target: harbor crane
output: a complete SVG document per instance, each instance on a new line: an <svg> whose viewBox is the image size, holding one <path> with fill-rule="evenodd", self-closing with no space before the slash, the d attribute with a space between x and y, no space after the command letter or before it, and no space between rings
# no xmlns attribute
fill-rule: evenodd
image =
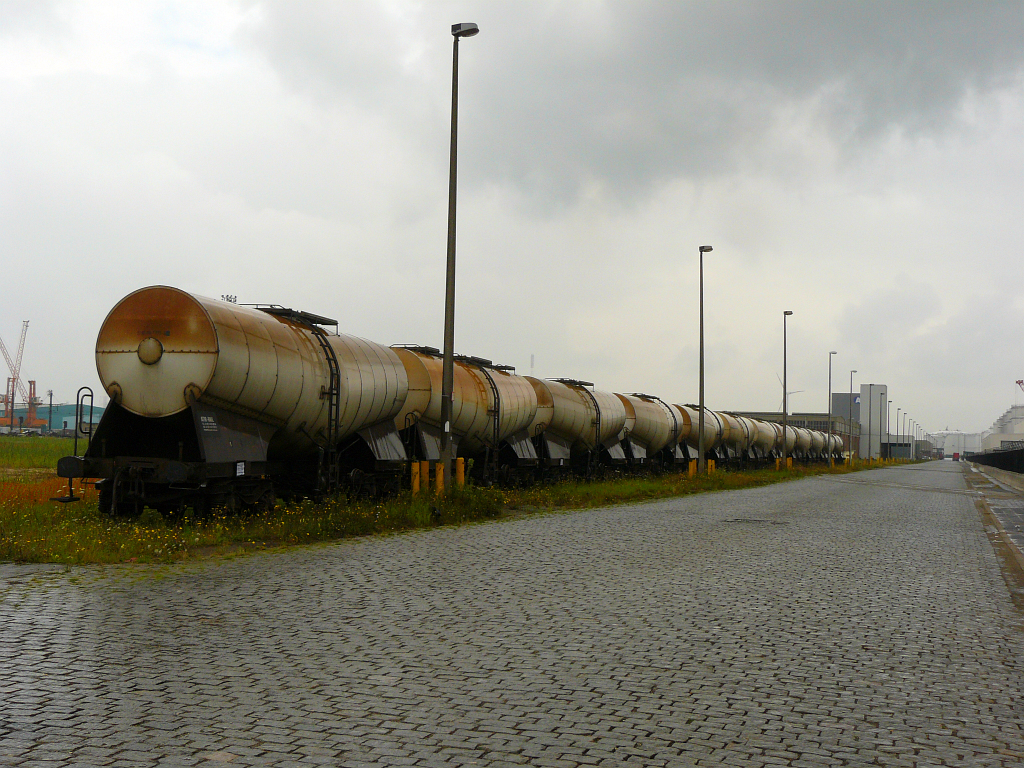
<svg viewBox="0 0 1024 768"><path fill-rule="evenodd" d="M10 418L11 426L14 427L14 404L16 392L20 391L26 403L31 404L31 400L20 377L20 371L29 321L25 320L22 324L22 329L16 359L12 359L6 347L0 338L0 348L12 376L8 379L5 397L6 416Z"/></svg>

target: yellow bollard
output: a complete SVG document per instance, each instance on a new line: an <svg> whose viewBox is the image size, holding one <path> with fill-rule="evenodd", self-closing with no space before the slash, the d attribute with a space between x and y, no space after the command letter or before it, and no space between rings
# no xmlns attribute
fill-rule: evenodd
<svg viewBox="0 0 1024 768"><path fill-rule="evenodd" d="M776 471L780 471L781 467L781 458L777 457L776 456L775 467Z"/></svg>
<svg viewBox="0 0 1024 768"><path fill-rule="evenodd" d="M420 469L419 469L421 488L424 491L428 491L430 486L430 461L420 461L419 464Z"/></svg>
<svg viewBox="0 0 1024 768"><path fill-rule="evenodd" d="M698 463L696 459L691 459L688 464L688 477L692 478L696 476Z"/></svg>
<svg viewBox="0 0 1024 768"><path fill-rule="evenodd" d="M791 457L787 457L787 470L792 470L793 466L793 458Z"/></svg>
<svg viewBox="0 0 1024 768"><path fill-rule="evenodd" d="M444 467L443 462L439 461L435 463L435 490L438 496L444 495Z"/></svg>
<svg viewBox="0 0 1024 768"><path fill-rule="evenodd" d="M715 473L716 469L715 464L715 460L707 460L708 474L710 475Z"/></svg>
<svg viewBox="0 0 1024 768"><path fill-rule="evenodd" d="M420 493L420 462L414 460L411 464L411 486L413 495Z"/></svg>
<svg viewBox="0 0 1024 768"><path fill-rule="evenodd" d="M455 478L457 487L465 487L465 459L461 457L456 458L455 471Z"/></svg>

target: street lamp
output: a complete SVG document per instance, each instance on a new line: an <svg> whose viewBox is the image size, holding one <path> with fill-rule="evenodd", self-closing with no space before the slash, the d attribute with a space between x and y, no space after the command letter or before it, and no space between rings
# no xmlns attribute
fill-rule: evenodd
<svg viewBox="0 0 1024 768"><path fill-rule="evenodd" d="M882 449L881 434L882 432L881 417L884 411L886 416L886 441L888 445L888 413L885 405L886 401L887 388L880 393L880 415L879 419L880 441L880 461L882 458Z"/></svg>
<svg viewBox="0 0 1024 768"><path fill-rule="evenodd" d="M853 464L852 419L853 387L852 389L853 374L857 373L857 370L851 370L850 375L849 409L848 420L849 443L848 447L849 453L849 464Z"/></svg>
<svg viewBox="0 0 1024 768"><path fill-rule="evenodd" d="M908 460L910 455L909 451L909 447L910 443L909 438L907 431L908 413L904 411L903 418L903 427L904 439L908 439Z"/></svg>
<svg viewBox="0 0 1024 768"><path fill-rule="evenodd" d="M867 401L868 419L869 417L868 430L868 444L866 453L866 457L870 463L872 456L871 454L872 450L872 391L873 385L869 383L869 387ZM861 405L863 411L864 402L862 401Z"/></svg>
<svg viewBox="0 0 1024 768"><path fill-rule="evenodd" d="M443 363L441 401L441 417L443 430L441 448L441 458L444 486L446 490L450 488L452 475L451 422L453 385L456 246L456 206L457 150L458 77L459 38L474 36L480 31L475 23L453 24L451 31L454 39L453 48L452 100L451 123L449 199L445 305Z"/></svg>
<svg viewBox="0 0 1024 768"><path fill-rule="evenodd" d="M831 391L832 381L832 357L838 353L832 350L829 354L829 374L828 397L828 446L829 466L831 469L834 465L833 458L833 452L831 443L832 429L832 395Z"/></svg>
<svg viewBox="0 0 1024 768"><path fill-rule="evenodd" d="M900 428L900 413L902 409L899 406L897 409L897 419L896 424L898 432L897 437L897 444L901 446L901 441L899 432Z"/></svg>
<svg viewBox="0 0 1024 768"><path fill-rule="evenodd" d="M698 446L698 472L703 475L706 471L704 426L705 420L704 391L704 322L703 299L703 254L714 250L710 245L699 246L699 384L699 423Z"/></svg>
<svg viewBox="0 0 1024 768"><path fill-rule="evenodd" d="M783 312L784 318L784 361L783 384L783 458L783 467L788 468L787 444L788 430L788 388L787 365L787 318L794 312L787 310Z"/></svg>

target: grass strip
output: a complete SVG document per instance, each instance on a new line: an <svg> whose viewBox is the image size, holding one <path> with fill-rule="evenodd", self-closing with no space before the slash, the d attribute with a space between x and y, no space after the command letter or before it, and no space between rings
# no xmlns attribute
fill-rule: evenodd
<svg viewBox="0 0 1024 768"><path fill-rule="evenodd" d="M59 458L73 454L74 438L43 437L39 436L22 436L0 435L0 468L30 468L55 467ZM80 441L79 445L80 449L84 447L85 441Z"/></svg>
<svg viewBox="0 0 1024 768"><path fill-rule="evenodd" d="M455 490L445 498L405 493L391 499L375 502L338 497L322 502L279 503L271 510L247 515L216 513L201 519L186 515L167 519L148 509L136 520L115 519L99 513L93 491L81 502L65 505L48 501L49 496L66 494L67 485L52 477L42 480L27 473L14 480L0 481L0 560L43 563L163 563L206 558L273 547L463 523L548 511L589 508L708 492L756 487L821 474L844 474L871 466L858 464L854 468L800 467L787 472L757 470L741 472L721 471L710 476L689 478L684 474L619 478L590 482L567 482L524 489L468 488Z"/></svg>

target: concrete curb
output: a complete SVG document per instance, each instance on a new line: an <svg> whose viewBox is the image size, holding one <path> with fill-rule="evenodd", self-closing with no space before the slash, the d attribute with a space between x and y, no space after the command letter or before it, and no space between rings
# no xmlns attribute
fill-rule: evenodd
<svg viewBox="0 0 1024 768"><path fill-rule="evenodd" d="M1024 553L1013 541L996 514L992 510L985 495L980 494L978 500L983 508L983 514L998 532L999 539L1012 556L1016 564L1019 576L1024 580ZM1024 477L1013 473L987 466L970 463L971 467L998 486L1009 492L1024 497Z"/></svg>

